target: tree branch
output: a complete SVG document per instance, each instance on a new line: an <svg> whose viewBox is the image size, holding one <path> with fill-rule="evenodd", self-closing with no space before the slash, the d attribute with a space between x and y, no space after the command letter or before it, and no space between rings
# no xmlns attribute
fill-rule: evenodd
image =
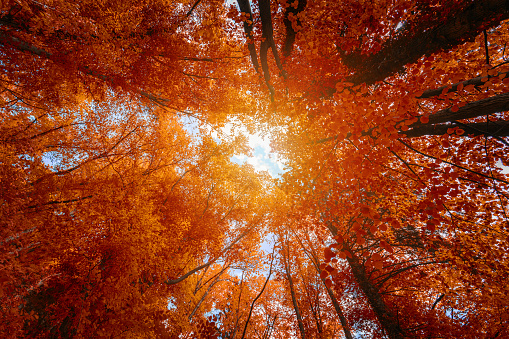
<svg viewBox="0 0 509 339"><path fill-rule="evenodd" d="M465 130L465 135L483 135L495 137L498 140L509 146L509 143L499 137L505 137L509 136L509 121L496 121L489 124L483 123L458 124L450 125L451 124L426 125L414 128L407 131L399 131L400 134L409 138L434 135L442 135L447 134L447 130L452 127L459 126Z"/></svg>
<svg viewBox="0 0 509 339"><path fill-rule="evenodd" d="M436 300L433 304L431 308L432 311L436 306L438 303L439 302L444 298L445 294L442 293Z"/></svg>
<svg viewBox="0 0 509 339"><path fill-rule="evenodd" d="M242 335L241 339L244 339L245 335L252 313L254 306L256 302L261 296L262 295L271 276L272 272L273 262L275 257L274 255L274 251L273 249L272 256L272 257L270 265L269 273L262 288L262 289L253 301L251 305L250 309L245 325Z"/></svg>
<svg viewBox="0 0 509 339"><path fill-rule="evenodd" d="M257 73L259 73L259 68L260 68L256 51L256 48L254 44L253 31L253 22L254 20L250 5L249 0L237 0L238 5L241 12L248 14L247 20L245 20L243 25L246 36L248 46L248 50L249 50L252 63Z"/></svg>
<svg viewBox="0 0 509 339"><path fill-rule="evenodd" d="M469 103L464 106L459 108L456 112L452 112L452 108L447 108L439 111L433 114L429 115L429 123L424 124L417 122L408 127L413 128L425 125L430 125L448 122L452 122L456 120L460 120L478 117L509 110L509 93L504 93Z"/></svg>
<svg viewBox="0 0 509 339"><path fill-rule="evenodd" d="M359 55L358 53L344 54L342 58L343 63L354 71L354 74L342 80L358 85L363 83L371 85L405 69L405 65L415 62L425 55L431 55L442 50L449 50L467 41L473 40L476 36L486 29L499 25L501 21L509 19L509 0L484 0L482 1L473 1L471 5L458 12L453 13L440 24L435 27L417 27L420 31L416 33L416 27L410 25L406 28L399 39L387 41L378 53L367 56ZM337 91L334 87L329 87L324 90L330 97Z"/></svg>
<svg viewBox="0 0 509 339"><path fill-rule="evenodd" d="M495 75L491 76L490 75L486 76L480 76L464 81L453 84L447 91L446 93L456 92L458 90L458 86L462 85L465 87L470 85L479 86L483 85L485 82L492 78L501 76L502 75L506 76L509 74L509 70L505 72L500 72ZM424 91L423 94L416 98L420 99L424 99L433 97L439 95L443 93L445 89L449 87L449 85L443 86L438 88Z"/></svg>
<svg viewBox="0 0 509 339"><path fill-rule="evenodd" d="M408 144L404 142L400 139L396 139L408 148L417 153L429 158L443 162L455 167L462 169L473 174L475 174L488 179L492 179L509 185L509 182L505 180L493 177L467 168L460 165L458 165L448 161L440 159L434 156L426 154L417 150Z"/></svg>
<svg viewBox="0 0 509 339"><path fill-rule="evenodd" d="M248 227L244 232L239 235L236 239L217 256L206 263L195 268L178 278L174 279L169 279L164 282L168 285L170 285L176 284L186 279L193 274L211 265L219 259L224 253L228 251L238 242L250 232L253 228L254 227Z"/></svg>

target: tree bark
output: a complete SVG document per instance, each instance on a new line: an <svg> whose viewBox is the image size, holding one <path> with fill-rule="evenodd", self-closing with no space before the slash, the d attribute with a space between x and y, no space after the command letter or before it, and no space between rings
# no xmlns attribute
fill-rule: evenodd
<svg viewBox="0 0 509 339"><path fill-rule="evenodd" d="M270 4L270 0L259 0L259 6L260 14L262 25L262 37L271 49L278 68L283 71L282 65L279 56L275 42L273 36L273 27L271 13Z"/></svg>
<svg viewBox="0 0 509 339"><path fill-rule="evenodd" d="M422 126L438 124L448 122L452 122L459 120L468 119L491 114L499 112L503 112L509 110L509 93L504 93L469 103L462 107L459 107L457 111L453 113L452 108L447 108L439 111L434 114L429 115L429 123L424 124L417 122L409 126L410 128L414 128Z"/></svg>
<svg viewBox="0 0 509 339"><path fill-rule="evenodd" d="M386 42L378 53L365 57L353 53L343 57L343 63L356 71L346 80L357 85L363 83L370 85L403 70L406 64L413 63L423 56L433 54L442 50L449 50L458 45L473 39L484 30L496 26L502 21L509 18L509 0L483 0L475 1L464 9L447 17L444 23L430 29L420 28L420 32L415 35L415 27L411 26L406 29L401 38Z"/></svg>
<svg viewBox="0 0 509 339"><path fill-rule="evenodd" d="M399 133L409 138L434 135L442 135L447 134L447 129L454 127L458 127L464 130L466 135L485 135L499 138L509 136L509 121L491 121L488 123L484 122L478 123L443 125L445 124L433 125L425 125L406 131L402 131Z"/></svg>
<svg viewBox="0 0 509 339"><path fill-rule="evenodd" d="M389 338L394 339L405 339L405 334L396 317L384 302L378 290L369 279L366 273L363 265L359 262L357 257L352 254L352 257L347 257L347 260L352 270L354 276L361 289L366 296L381 325L386 332Z"/></svg>
<svg viewBox="0 0 509 339"><path fill-rule="evenodd" d="M293 27L292 22L289 17L291 13L296 19L297 26L301 24L299 17L296 15L302 12L307 4L307 0L298 0L298 4L296 8L292 6L288 6L285 11L284 18L284 24L286 29L286 33L285 40L283 47L283 55L285 58L289 57L293 49L294 41L295 43L296 32Z"/></svg>
<svg viewBox="0 0 509 339"><path fill-rule="evenodd" d="M364 293L380 324L390 339L405 339L405 332L401 327L396 317L383 300L378 289L369 279L364 267L360 262L348 245L349 244L343 243L344 247L346 251L350 252L351 256L347 256L347 260L357 283L362 291ZM335 237L337 234L337 228L333 225L329 224L328 228Z"/></svg>
<svg viewBox="0 0 509 339"><path fill-rule="evenodd" d="M254 44L253 35L253 24L254 20L249 0L237 0L240 11L248 14L248 20L252 21L249 24L246 19L243 24L246 37L248 41L248 49L250 53L250 57L254 67L257 73L259 73L259 68L260 68L256 51L256 48Z"/></svg>

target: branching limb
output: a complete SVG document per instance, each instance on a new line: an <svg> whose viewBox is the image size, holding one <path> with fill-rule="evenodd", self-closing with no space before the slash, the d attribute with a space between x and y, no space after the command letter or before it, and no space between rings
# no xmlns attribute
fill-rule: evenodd
<svg viewBox="0 0 509 339"><path fill-rule="evenodd" d="M239 235L236 239L217 256L206 263L195 268L178 278L174 279L169 279L164 282L168 285L171 285L179 283L186 279L190 276L199 271L211 265L217 261L223 254L227 252L237 243L249 233L253 230L253 226L246 228L246 230Z"/></svg>
<svg viewBox="0 0 509 339"><path fill-rule="evenodd" d="M264 291L270 279L272 273L273 263L275 257L274 255L274 251L273 249L272 256L272 257L270 265L269 273L266 279L261 291L260 292L253 301L251 305L250 309L244 328L241 338L242 339L246 338L245 337L246 331L255 305L256 301L260 298Z"/></svg>

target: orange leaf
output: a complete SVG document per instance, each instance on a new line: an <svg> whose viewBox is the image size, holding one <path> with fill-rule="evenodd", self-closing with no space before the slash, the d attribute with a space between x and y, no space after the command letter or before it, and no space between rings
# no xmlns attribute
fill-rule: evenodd
<svg viewBox="0 0 509 339"><path fill-rule="evenodd" d="M434 232L436 228L435 225L435 223L431 221L428 221L426 225L426 229L427 229L432 232Z"/></svg>
<svg viewBox="0 0 509 339"><path fill-rule="evenodd" d="M337 235L334 237L332 238L335 239L339 245L340 244L344 242L344 241L343 237L341 235Z"/></svg>
<svg viewBox="0 0 509 339"><path fill-rule="evenodd" d="M365 215L369 215L370 211L369 207L363 206L365 207L361 207L360 210L360 212Z"/></svg>

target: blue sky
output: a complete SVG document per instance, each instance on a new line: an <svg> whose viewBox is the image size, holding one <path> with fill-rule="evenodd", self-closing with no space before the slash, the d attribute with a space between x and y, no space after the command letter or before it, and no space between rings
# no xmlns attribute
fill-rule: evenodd
<svg viewBox="0 0 509 339"><path fill-rule="evenodd" d="M268 171L272 177L279 177L283 172L283 164L276 154L271 152L269 137L262 137L259 135L254 135L246 133L248 136L249 146L253 149L252 156L242 155L233 157L232 161L239 163L246 163L250 164L258 171Z"/></svg>
<svg viewBox="0 0 509 339"><path fill-rule="evenodd" d="M221 138L234 138L239 135L243 135L247 137L248 143L252 150L250 155L246 154L236 155L231 158L232 161L240 164L247 163L253 166L256 171L267 171L273 177L279 177L283 172L284 164L282 159L275 153L271 152L270 141L270 135L262 135L258 133L254 134L249 133L243 124L238 121L232 121L218 130L214 130L210 127L201 125L201 128L207 131L215 140L220 142ZM200 124L194 119L187 117L183 117L183 122L186 129L190 134L199 135L198 131Z"/></svg>
<svg viewBox="0 0 509 339"><path fill-rule="evenodd" d="M252 150L252 155L237 155L232 157L232 161L238 163L247 163L253 166L258 171L268 171L271 176L276 177L280 176L283 172L284 165L282 161L276 153L271 152L270 141L270 135L262 135L258 133L254 134L249 133L245 126L239 121L235 120L226 124L220 131L229 137L234 137L237 135L244 135L248 138L248 143Z"/></svg>

